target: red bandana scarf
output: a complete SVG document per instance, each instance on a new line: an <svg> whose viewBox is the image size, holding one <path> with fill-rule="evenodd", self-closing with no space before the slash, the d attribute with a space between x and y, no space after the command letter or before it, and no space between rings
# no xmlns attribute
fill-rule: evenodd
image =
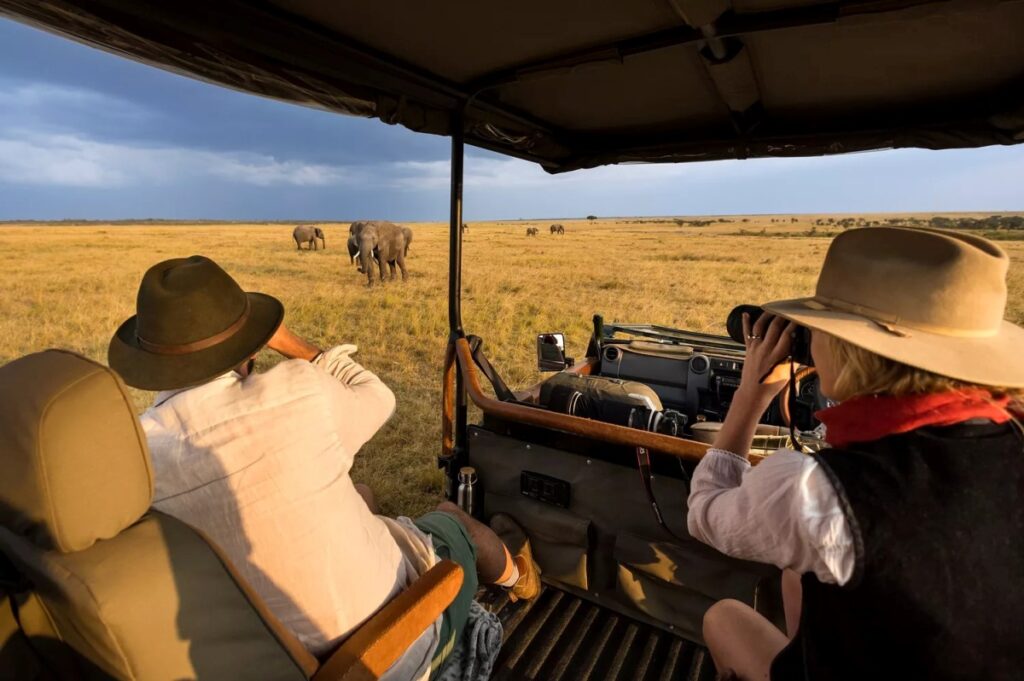
<svg viewBox="0 0 1024 681"><path fill-rule="evenodd" d="M844 447L852 443L873 441L889 435L908 432L922 427L951 425L974 419L985 419L998 424L1007 423L1011 418L1009 397L994 397L984 389L971 389L923 395L894 396L863 396L853 398L833 407L816 412L817 417L827 428L826 440L834 447Z"/></svg>

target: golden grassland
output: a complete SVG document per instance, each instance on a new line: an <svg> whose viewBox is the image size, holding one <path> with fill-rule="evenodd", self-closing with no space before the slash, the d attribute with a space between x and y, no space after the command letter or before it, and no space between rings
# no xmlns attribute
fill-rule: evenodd
<svg viewBox="0 0 1024 681"><path fill-rule="evenodd" d="M202 253L216 260L247 289L273 294L286 304L286 324L321 345L349 342L359 345L358 359L390 385L399 399L396 414L359 455L352 477L375 487L388 514L418 514L437 500L441 478L434 461L440 445L440 377L447 332L447 230L445 224L412 224L415 234L408 261L409 279L367 289L345 251L348 224L324 224L328 250L296 252L289 225L165 225L0 226L0 363L48 347L68 348L104 362L110 333L133 312L138 283L146 268L162 259ZM731 217L729 223L699 228L646 218L588 221L559 220L566 228L566 236L548 235L550 221L471 223L465 239L463 308L466 331L484 336L489 357L511 385L522 386L536 381L534 338L538 332L564 331L569 355L583 356L595 312L610 321L647 322L724 334L724 317L733 305L810 293L833 231L818 227L819 235L805 236L819 216L783 218L779 216ZM1024 241L1003 241L1011 257L1009 319L1024 324ZM267 368L280 358L264 351L257 366ZM153 395L132 391L140 412ZM540 227L539 237L525 237L528 226Z"/></svg>

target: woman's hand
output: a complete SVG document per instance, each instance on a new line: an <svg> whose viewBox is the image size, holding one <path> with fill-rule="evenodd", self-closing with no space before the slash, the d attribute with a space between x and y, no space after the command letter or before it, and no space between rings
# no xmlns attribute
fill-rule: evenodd
<svg viewBox="0 0 1024 681"><path fill-rule="evenodd" d="M790 353L791 335L796 325L764 313L751 328L749 315L743 314L743 323L746 351L740 386L734 396L724 423L715 439L713 447L731 452L744 457L748 455L757 424L772 400L785 387L790 363L785 361Z"/></svg>
<svg viewBox="0 0 1024 681"><path fill-rule="evenodd" d="M784 387L789 377L791 363L786 361L791 351L792 335L797 325L782 318L764 313L752 327L748 313L743 315L743 324L746 352L739 390L765 404L765 409L770 402Z"/></svg>

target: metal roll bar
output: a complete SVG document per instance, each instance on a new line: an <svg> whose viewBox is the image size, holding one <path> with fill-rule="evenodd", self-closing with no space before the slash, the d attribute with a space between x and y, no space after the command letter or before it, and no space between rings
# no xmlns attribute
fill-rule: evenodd
<svg viewBox="0 0 1024 681"><path fill-rule="evenodd" d="M445 470L445 486L444 491L446 498L454 499L457 470L466 462L467 418L467 397L464 378L455 361L456 341L465 338L462 322L461 309L462 242L464 153L464 105L452 113L449 240L449 280L448 285L449 337L443 377L443 427L442 450L438 462L440 467Z"/></svg>

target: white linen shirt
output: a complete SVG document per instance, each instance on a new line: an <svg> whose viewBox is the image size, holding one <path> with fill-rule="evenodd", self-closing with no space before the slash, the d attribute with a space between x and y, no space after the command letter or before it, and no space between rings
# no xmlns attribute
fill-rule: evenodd
<svg viewBox="0 0 1024 681"><path fill-rule="evenodd" d="M344 345L330 349L311 362L287 359L266 372L243 377L232 371L195 388L158 394L153 405L141 417L153 460L155 476L154 507L205 532L223 550L272 611L313 654L320 654L332 647L436 561L429 538L406 519L393 520L372 514L348 476L356 453L393 414L396 398L384 382L350 358L356 346ZM415 678L427 671L439 634L439 622L400 660L402 669L394 678Z"/></svg>
<svg viewBox="0 0 1024 681"><path fill-rule="evenodd" d="M754 467L744 458L725 450L712 448L707 452L693 474L688 502L688 530L693 537L733 557L772 564L800 573L813 572L821 582L843 585L852 577L855 560L853 538L841 507L838 494L819 463L812 457L787 449L776 451Z"/></svg>

